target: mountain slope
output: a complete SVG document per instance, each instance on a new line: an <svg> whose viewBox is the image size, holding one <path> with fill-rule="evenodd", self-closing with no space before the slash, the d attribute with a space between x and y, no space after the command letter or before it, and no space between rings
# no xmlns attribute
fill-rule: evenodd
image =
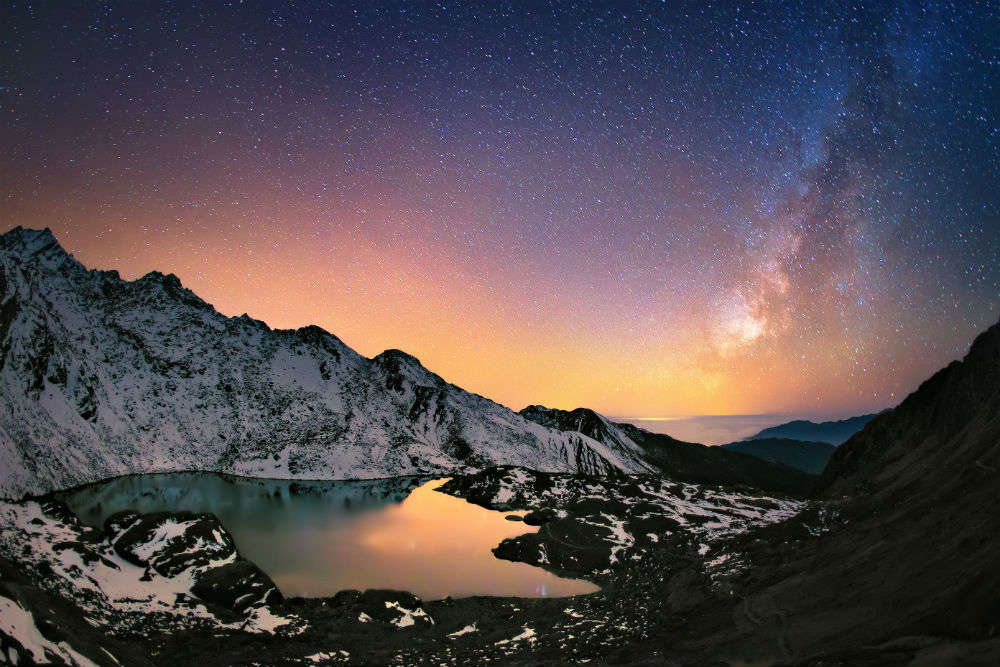
<svg viewBox="0 0 1000 667"><path fill-rule="evenodd" d="M717 626L693 642L698 647L712 646L716 655L737 654L747 661L780 655L786 664L922 664L945 665L999 664L1000 646L996 633L1000 625L1000 539L1000 515L995 508L1000 481L1000 327L998 323L976 339L967 356L936 373L897 407L881 415L836 450L822 477L822 503L814 520L801 517L767 529L714 559L748 566L738 584L724 596L739 603L721 612L714 606L700 622ZM823 661L805 659L818 654L828 655ZM821 524L809 529L806 521Z"/></svg>
<svg viewBox="0 0 1000 667"><path fill-rule="evenodd" d="M0 237L0 469L0 497L36 493L128 473L175 470L207 470L281 478L360 478L447 471L496 464L517 464L548 471L645 472L651 469L635 447L603 444L578 433L566 433L538 425L500 405L447 383L404 352L389 350L372 359L362 357L332 335L315 326L294 330L274 330L248 317L226 318L181 285L177 277L154 272L128 283L114 271L88 271L64 251L50 232L16 228Z"/></svg>
<svg viewBox="0 0 1000 667"><path fill-rule="evenodd" d="M873 413L837 421L815 422L807 420L797 420L764 429L746 440L777 438L814 442L824 442L836 445L841 444L865 426L868 422L877 417L879 413Z"/></svg>
<svg viewBox="0 0 1000 667"><path fill-rule="evenodd" d="M770 462L782 464L813 475L821 475L836 447L826 442L809 442L783 438L758 438L721 445L723 449L747 454Z"/></svg>
<svg viewBox="0 0 1000 667"><path fill-rule="evenodd" d="M809 492L813 487L814 479L800 471L781 464L767 461L744 453L680 441L663 434L652 433L631 424L614 422L591 410L583 408L567 411L532 405L521 410L519 414L542 425L568 432L579 432L610 447L641 451L642 459L671 478L697 483L751 486L768 491L801 495Z"/></svg>

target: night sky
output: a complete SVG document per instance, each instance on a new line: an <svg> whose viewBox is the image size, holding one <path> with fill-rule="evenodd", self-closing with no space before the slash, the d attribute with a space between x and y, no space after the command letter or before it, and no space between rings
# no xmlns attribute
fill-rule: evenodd
<svg viewBox="0 0 1000 667"><path fill-rule="evenodd" d="M975 334L997 320L1000 303L1000 22L997 3L884 3L867 7L834 1L795 3L227 3L7 3L0 11L0 227L50 227L66 248L89 267L117 269L130 280L154 269L172 273L226 315L249 314L279 328L319 324L368 357L390 347L405 349L450 381L511 406L589 407L617 416L766 413L842 416L893 405L937 368L963 354Z"/></svg>

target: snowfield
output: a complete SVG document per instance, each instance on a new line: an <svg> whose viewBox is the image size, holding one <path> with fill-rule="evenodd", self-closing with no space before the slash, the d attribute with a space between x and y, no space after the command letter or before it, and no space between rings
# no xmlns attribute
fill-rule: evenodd
<svg viewBox="0 0 1000 667"><path fill-rule="evenodd" d="M145 629L174 630L193 628L213 628L272 634L278 631L294 633L302 629L298 619L274 616L262 601L247 606L245 613L228 613L224 619L208 608L192 590L200 574L236 560L235 552L221 559L183 568L172 576L163 576L153 565L157 553L184 534L184 525L170 520L156 534L155 540L142 544L134 552L144 554L149 561L149 566L137 565L122 557L111 541L78 521L58 506L36 502L14 503L0 501L0 555L34 573L46 573L37 577L48 591L74 602L84 611L90 624L114 632L140 631ZM214 550L208 547L207 552L210 557Z"/></svg>

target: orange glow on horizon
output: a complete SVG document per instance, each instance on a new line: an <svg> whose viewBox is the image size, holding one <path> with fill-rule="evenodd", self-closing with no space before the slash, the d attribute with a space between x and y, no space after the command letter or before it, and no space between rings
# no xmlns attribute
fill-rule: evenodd
<svg viewBox="0 0 1000 667"><path fill-rule="evenodd" d="M583 297L561 291L541 260L511 264L484 254L474 257L428 239L416 214L383 227L361 231L342 221L328 224L320 238L298 236L291 230L261 232L235 211L216 211L215 225L194 239L164 235L152 244L149 230L156 228L157 212L149 211L123 228L113 228L115 253L102 238L78 236L70 226L50 225L60 242L88 268L117 269L125 279L135 279L153 269L177 274L186 286L229 317L246 313L276 328L295 328L317 323L369 358L390 347L406 350L448 381L516 409L535 403L566 409L586 406L608 415L651 415L642 419L667 420L654 415L724 415L774 413L854 413L885 406L891 392L876 400L844 379L839 349L833 347L801 364L769 346L776 341L760 337L736 351L713 344L711 303L684 303L681 310L664 301L642 315L640 330L622 312L596 313ZM905 390L905 377L892 385L896 395ZM835 380L816 387L818 376Z"/></svg>

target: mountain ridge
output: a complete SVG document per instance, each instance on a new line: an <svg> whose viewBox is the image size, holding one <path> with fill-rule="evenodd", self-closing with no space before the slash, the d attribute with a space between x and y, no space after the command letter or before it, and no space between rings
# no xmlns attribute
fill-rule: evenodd
<svg viewBox="0 0 1000 667"><path fill-rule="evenodd" d="M545 428L492 401L448 383L406 353L390 349L368 360L316 325L292 329L273 329L249 316L225 317L171 275L153 271L133 281L123 281L117 271L89 270L63 249L49 230L35 231L17 227L0 236L0 445L0 461L8 472L0 482L0 497L37 493L123 474L189 469L283 478L352 478L447 472L505 463L527 464L542 470L600 474L653 471L635 449L611 447L580 434Z"/></svg>
<svg viewBox="0 0 1000 667"><path fill-rule="evenodd" d="M999 322L977 337L962 361L953 361L930 377L896 407L880 415L835 450L819 482L816 498L820 527L808 529L805 516L770 526L727 547L726 559L742 563L743 572L731 581L732 608L709 611L726 621L696 641L722 655L727 650L753 659L773 655L775 645L828 656L821 664L911 664L908 660L888 660L896 649L906 658L925 645L950 645L954 653L944 653L920 664L995 664L1000 648L996 634L1000 621L996 592L1000 584L1000 543L994 537L1000 530L1000 515L996 511L996 491L1000 478L1000 327ZM732 618L773 618L780 621L749 626L732 623ZM820 664L800 654L788 664ZM867 660L858 647L867 647Z"/></svg>
<svg viewBox="0 0 1000 667"><path fill-rule="evenodd" d="M814 483L814 477L781 461L769 461L747 453L678 440L668 435L650 432L632 424L616 422L588 408L579 408L569 411L531 404L518 413L542 425L568 432L576 431L610 446L626 446L630 443L640 451L644 460L671 478L692 482L756 487L764 490L803 495L811 493Z"/></svg>
<svg viewBox="0 0 1000 667"><path fill-rule="evenodd" d="M872 413L843 419L819 422L808 420L794 420L764 429L744 440L766 439L775 438L797 440L805 442L826 442L835 446L841 444L862 428L870 421L883 413Z"/></svg>

